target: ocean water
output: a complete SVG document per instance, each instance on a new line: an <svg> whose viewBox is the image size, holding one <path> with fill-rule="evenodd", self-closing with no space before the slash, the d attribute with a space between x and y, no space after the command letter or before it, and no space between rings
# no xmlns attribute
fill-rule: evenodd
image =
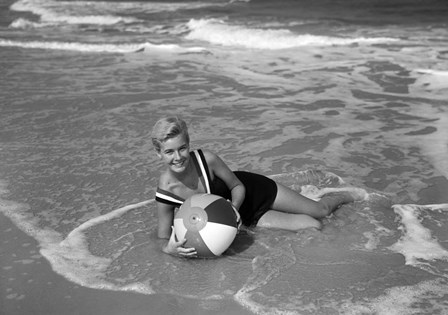
<svg viewBox="0 0 448 315"><path fill-rule="evenodd" d="M21 245L17 239L8 238L11 228L2 231L0 307L10 314L33 314L26 306L34 299L24 289L36 275L16 272L23 265L32 265L44 259L55 273L81 288L171 298L177 301L161 310L166 313L182 314L190 300L198 304L196 314L226 314L225 303L235 303L238 312L265 314L447 314L448 256L448 21L448 3L443 0L362 0L140 1L100 1L0 0L0 220L19 228L34 241ZM209 149L220 155L231 168L265 173L313 198L324 189L352 186L368 190L369 200L345 205L325 221L322 231L306 230L291 232L256 229L244 230L223 257L212 260L184 260L161 254L155 232L156 224L154 193L161 166L148 140L153 125L161 117L177 114L189 123L193 147ZM57 285L48 281L42 287L48 291Z"/></svg>

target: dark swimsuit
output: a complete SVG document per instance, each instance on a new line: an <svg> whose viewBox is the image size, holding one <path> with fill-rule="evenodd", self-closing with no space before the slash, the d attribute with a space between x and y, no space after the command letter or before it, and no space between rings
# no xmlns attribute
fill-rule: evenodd
<svg viewBox="0 0 448 315"><path fill-rule="evenodd" d="M253 173L241 171L235 171L234 173L243 184L246 190L244 200L239 210L242 222L245 226L255 226L260 218L269 210L275 199L277 194L277 185L273 180L261 175ZM196 167L200 179L207 193L215 194L227 199L231 200L231 193L224 181L215 176L212 182L206 160L201 150L195 150L190 153L192 160ZM168 191L162 189L158 187L156 193L156 201L178 207L184 202L184 199Z"/></svg>

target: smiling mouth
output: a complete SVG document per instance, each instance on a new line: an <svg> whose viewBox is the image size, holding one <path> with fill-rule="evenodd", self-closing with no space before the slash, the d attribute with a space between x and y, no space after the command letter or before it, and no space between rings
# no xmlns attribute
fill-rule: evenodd
<svg viewBox="0 0 448 315"><path fill-rule="evenodd" d="M185 161L184 159L183 161L172 163L173 166L180 167L184 165Z"/></svg>

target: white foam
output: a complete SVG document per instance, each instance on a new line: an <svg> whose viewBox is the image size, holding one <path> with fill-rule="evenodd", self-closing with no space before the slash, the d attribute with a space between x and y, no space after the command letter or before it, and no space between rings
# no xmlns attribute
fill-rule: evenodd
<svg viewBox="0 0 448 315"><path fill-rule="evenodd" d="M244 26L236 25L230 25L222 21L214 19L201 19L199 20L191 19L187 25L191 32L185 38L192 40L200 40L225 46L239 46L248 48L265 49L270 49L272 50L306 46L319 46L342 45L347 45L355 43L374 43L392 41L396 40L391 38L366 38L362 37L356 38L345 38L310 35L306 34L302 35L293 33L286 29L264 29L248 28Z"/></svg>
<svg viewBox="0 0 448 315"><path fill-rule="evenodd" d="M34 22L23 18L18 18L11 23L9 27L18 29L37 28L41 26L42 24L38 22Z"/></svg>
<svg viewBox="0 0 448 315"><path fill-rule="evenodd" d="M0 211L6 216L12 220L16 226L30 236L38 240L42 247L51 244L59 243L62 239L60 234L52 230L48 229L40 229L35 227L38 226L38 219L33 215L28 212L30 206L23 204L0 198ZM7 188L6 190L7 185L4 181L0 181L0 197L8 193Z"/></svg>
<svg viewBox="0 0 448 315"><path fill-rule="evenodd" d="M421 205L408 204L404 205L393 205L394 212L401 216L401 225L400 229L404 232L399 241L388 248L394 251L400 253L405 257L406 264L418 267L424 265L427 261L440 260L448 260L448 251L441 246L436 239L432 237L430 230L424 227L419 219L419 213L421 209L436 210L448 210L448 204L432 205Z"/></svg>
<svg viewBox="0 0 448 315"><path fill-rule="evenodd" d="M104 52L111 53L123 53L142 52L163 51L180 52L178 53L187 52L201 52L206 50L200 47L183 47L173 44L165 44L157 45L149 43L121 44L95 44L75 42L63 42L53 41L49 42L43 41L15 41L3 39L0 39L0 47L18 47L30 49L64 50L69 51L87 52L100 53Z"/></svg>
<svg viewBox="0 0 448 315"><path fill-rule="evenodd" d="M41 253L51 264L53 270L70 280L81 285L92 288L103 289L126 291L128 290L148 294L154 293L152 289L146 285L137 283L131 284L125 287L116 285L104 280L104 272L110 264L113 259L109 258L99 257L91 254L83 232L90 227L111 219L121 216L130 210L138 208L153 202L148 200L135 204L128 205L87 221L75 229L62 241L55 244L51 244L41 249Z"/></svg>
<svg viewBox="0 0 448 315"><path fill-rule="evenodd" d="M385 294L369 302L347 303L342 306L341 310L341 314L348 315L368 314L387 315L397 315L422 314L422 308L414 306L425 302L425 313L430 314L446 314L448 310L448 305L439 302L446 294L446 285L439 279L427 281L411 286L404 286L396 287L386 290Z"/></svg>
<svg viewBox="0 0 448 315"><path fill-rule="evenodd" d="M84 13L78 9L73 10L73 6L84 10L93 6L90 2L68 2L60 1L62 2L35 0L21 0L11 5L10 9L14 11L21 11L30 12L40 17L40 23L43 25L64 23L65 24L88 24L109 25L116 24L121 22L126 23L131 23L137 21L135 18L125 18L108 14L97 14L93 15L86 12ZM10 25L13 26L18 22L14 22Z"/></svg>
<svg viewBox="0 0 448 315"><path fill-rule="evenodd" d="M54 23L61 24L61 23L68 24L84 24L107 25L111 25L121 23L121 22L126 23L132 23L138 20L131 18L126 18L108 15L97 15L75 16L61 15L51 14L47 14L42 17L42 21L47 22L47 24L56 24Z"/></svg>
<svg viewBox="0 0 448 315"><path fill-rule="evenodd" d="M417 80L411 85L411 89L418 90L422 90L426 92L431 93L431 95L436 94L441 95L442 99L446 99L447 92L448 86L448 70L428 69L417 69L413 71L413 75Z"/></svg>
<svg viewBox="0 0 448 315"><path fill-rule="evenodd" d="M390 236L393 232L389 229L383 226L380 221L376 220L373 216L369 216L369 223L374 225L375 229L373 230L364 232L363 235L367 240L367 241L364 245L364 249L370 251L374 250L374 249L378 248L381 243L381 237ZM363 211L364 215L369 215L370 210L366 207L366 211Z"/></svg>
<svg viewBox="0 0 448 315"><path fill-rule="evenodd" d="M155 293L146 285L135 283L124 286L118 286L103 279L105 269L110 265L111 259L94 256L89 251L84 237L82 231L89 227L109 219L122 215L128 211L145 205L153 201L146 201L131 205L126 206L86 222L74 230L63 241L61 234L51 229L38 228L39 224L36 218L30 213L27 205L18 203L0 198L0 212L12 220L16 226L39 242L40 252L50 263L53 270L74 282L87 287L93 288L126 291L129 290L149 294ZM5 182L0 181L0 196L6 195L7 191Z"/></svg>
<svg viewBox="0 0 448 315"><path fill-rule="evenodd" d="M100 223L110 220L114 218L119 217L130 210L138 208L146 205L154 201L152 200L148 200L137 203L125 206L110 212L104 215L99 216L85 222L70 232L64 241L61 242L61 245L66 246L76 246L82 242L83 234L84 233L80 232L85 230ZM78 241L81 240L81 242Z"/></svg>
<svg viewBox="0 0 448 315"><path fill-rule="evenodd" d="M211 6L224 6L228 3L202 2L189 2L185 3L179 2L117 2L95 1L62 1L40 0L20 0L11 5L10 9L14 11L30 12L40 17L40 22L35 24L35 26L42 26L52 24L83 24L106 25L111 25L119 23L132 23L140 21L138 19L128 17L132 14L167 12L172 12L180 10L195 9ZM12 27L16 26L20 23L13 22ZM127 17L119 16L125 13Z"/></svg>
<svg viewBox="0 0 448 315"><path fill-rule="evenodd" d="M448 70L444 70L426 69L416 69L415 72L423 74L429 74L434 76L445 77L445 78L448 77Z"/></svg>
<svg viewBox="0 0 448 315"><path fill-rule="evenodd" d="M282 271L287 270L296 263L296 258L290 244L289 245L287 242L276 248L270 248L269 244L265 247L270 249L270 253L266 256L257 256L252 261L253 272L243 287L234 295L234 299L243 306L251 310L254 314L271 315L297 315L296 311L278 309L277 307L267 307L252 299L252 293L265 285L280 275Z"/></svg>

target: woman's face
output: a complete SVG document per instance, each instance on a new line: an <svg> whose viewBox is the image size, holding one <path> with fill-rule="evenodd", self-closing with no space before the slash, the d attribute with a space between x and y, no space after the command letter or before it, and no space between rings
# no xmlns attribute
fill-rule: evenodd
<svg viewBox="0 0 448 315"><path fill-rule="evenodd" d="M176 173L180 173L186 170L189 164L190 159L189 148L189 144L184 134L181 134L173 138L167 140L161 144L160 152L157 153L161 159L172 171Z"/></svg>

